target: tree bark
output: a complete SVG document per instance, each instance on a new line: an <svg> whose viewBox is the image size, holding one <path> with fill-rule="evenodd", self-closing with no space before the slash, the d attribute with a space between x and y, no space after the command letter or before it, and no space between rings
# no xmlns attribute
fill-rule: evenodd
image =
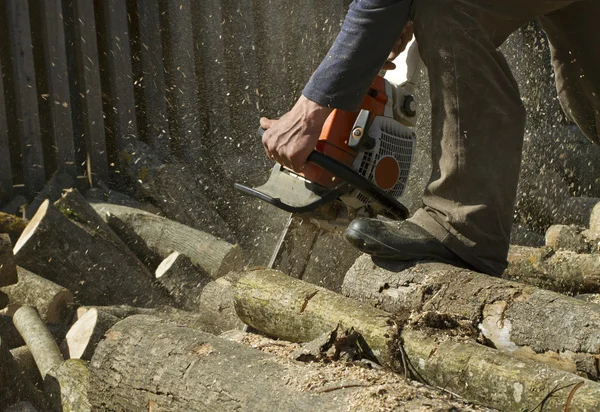
<svg viewBox="0 0 600 412"><path fill-rule="evenodd" d="M551 248L536 248L516 246L511 246L508 257L509 265L507 269L503 274L504 279L512 280L561 293L568 294L596 293L600 291L600 254L579 254L575 252L564 250L555 251Z"/></svg>
<svg viewBox="0 0 600 412"><path fill-rule="evenodd" d="M34 358L41 375L43 379L49 371L63 362L60 351L53 337L35 309L30 307L22 307L13 315L13 322L18 330Z"/></svg>
<svg viewBox="0 0 600 412"><path fill-rule="evenodd" d="M16 265L14 258L12 242L10 241L10 237L6 234L0 234L0 287L16 284L18 280Z"/></svg>
<svg viewBox="0 0 600 412"><path fill-rule="evenodd" d="M439 263L412 264L395 262L375 262L365 255L357 260L347 275L342 290L344 295L361 301L370 303L390 312L418 312L434 311L447 315L460 322L466 322L472 329L480 331L496 348L510 353L515 356L537 360L570 372L577 372L594 379L599 377L597 361L600 354L600 307L552 292L489 276Z"/></svg>
<svg viewBox="0 0 600 412"><path fill-rule="evenodd" d="M19 368L20 372L31 382L37 385L42 384L42 379L32 354L28 347L25 345L9 350Z"/></svg>
<svg viewBox="0 0 600 412"><path fill-rule="evenodd" d="M75 322L67 333L62 345L61 346L61 351L66 359L82 359L88 361L90 360L98 344L104 337L105 332L120 320L119 318L93 308L87 311Z"/></svg>
<svg viewBox="0 0 600 412"><path fill-rule="evenodd" d="M304 374L304 366L291 362L280 363L272 356L194 329L174 325L156 318L145 316L132 316L120 322L109 331L105 340L101 342L90 364L90 400L95 410L146 410L193 411L284 410L312 410L335 411L346 410L349 397L355 392L355 388L330 393L314 394L306 393L302 389L283 383Z"/></svg>
<svg viewBox="0 0 600 412"><path fill-rule="evenodd" d="M89 371L85 362L78 359L68 359L49 371L44 381L44 392L49 399L55 410L65 412L86 412L91 411L91 405L88 398L89 384Z"/></svg>
<svg viewBox="0 0 600 412"><path fill-rule="evenodd" d="M213 276L218 270L221 264L233 247L230 243L219 239L209 234L168 219L139 210L126 207L107 204L92 204L94 208L102 218L106 220L116 233L120 234L124 228L136 234L137 240L143 242L146 250L148 250L164 259L176 250L189 258L193 263ZM135 245L127 244L134 249Z"/></svg>
<svg viewBox="0 0 600 412"><path fill-rule="evenodd" d="M168 302L167 294L154 284L152 277L139 261L133 259L128 250L116 246L101 236L93 236L65 217L47 202L43 203L14 248L16 260L19 265L71 290L80 301L90 304L117 304L134 303L143 306L150 306Z"/></svg>
<svg viewBox="0 0 600 412"><path fill-rule="evenodd" d="M238 283L236 293L236 308L242 320L258 330L274 337L295 341L310 341L319 337L323 331L332 331L340 322L346 328L352 327L359 332L379 361L397 370L402 369L402 350L406 356L407 369L417 378L429 384L447 389L469 400L502 410L532 410L554 389L567 385L546 402L550 410L557 410L563 406L573 386L581 381L585 383L574 395L571 406L575 410L594 410L600 407L600 384L532 360L515 358L506 353L475 343L466 336L452 337L450 333L444 333L432 327L415 324L406 325L400 330L395 325L395 318L392 314L334 293L269 270L259 270L247 273Z"/></svg>
<svg viewBox="0 0 600 412"><path fill-rule="evenodd" d="M69 290L20 267L18 269L18 282L14 285L3 287L0 290L9 296L9 304L14 304L24 306L30 306L36 308L44 322L49 323L70 323L74 310L74 296Z"/></svg>
<svg viewBox="0 0 600 412"><path fill-rule="evenodd" d="M74 178L65 172L57 172L54 173L45 186L36 196L27 209L26 216L29 220L34 216L41 204L47 199L53 202L59 199L62 195L63 190L74 187L76 183Z"/></svg>
<svg viewBox="0 0 600 412"><path fill-rule="evenodd" d="M333 330L339 323L346 329L351 327L362 335L370 356L377 360L382 365L398 369L393 349L396 345L398 334L396 322L390 315L327 290L290 277L274 270L267 269L248 272L235 285L235 308L238 315L243 322L271 336L294 342L306 342Z"/></svg>

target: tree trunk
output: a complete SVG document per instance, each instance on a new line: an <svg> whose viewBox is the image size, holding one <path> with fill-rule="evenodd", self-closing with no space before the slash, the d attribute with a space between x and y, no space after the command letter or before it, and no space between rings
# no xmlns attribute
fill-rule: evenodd
<svg viewBox="0 0 600 412"><path fill-rule="evenodd" d="M21 373L31 382L37 385L42 384L42 379L32 354L28 347L26 345L9 350L19 368L20 373Z"/></svg>
<svg viewBox="0 0 600 412"><path fill-rule="evenodd" d="M169 256L172 252L176 251L190 258L193 263L213 276L218 270L221 264L232 248L232 245L209 234L168 219L139 210L126 207L107 204L92 204L94 208L102 218L106 220L112 229L118 234L122 233L124 228L136 234L137 240L143 242L146 250L148 250L164 259ZM133 250L135 245L128 244Z"/></svg>
<svg viewBox="0 0 600 412"><path fill-rule="evenodd" d="M355 392L355 388L330 393L312 394L304 392L301 388L284 384L305 373L304 367L292 362L279 363L273 356L200 331L171 324L153 317L143 316L132 316L120 322L109 331L105 340L101 342L90 364L90 400L95 410L150 410L189 411L290 410L339 411L346 410L349 397Z"/></svg>
<svg viewBox="0 0 600 412"><path fill-rule="evenodd" d="M571 403L572 410L595 410L600 407L600 384L531 360L516 359L506 353L475 343L466 336L452 337L452 333L444 333L429 325L414 324L404 326L400 331L395 324L395 318L392 314L270 270L258 270L248 273L238 281L236 293L236 308L241 319L253 327L271 336L292 341L310 341L319 337L323 332L334 330L339 323L360 333L366 344L379 361L396 369L402 368L404 350L407 368L415 377L431 385L442 387L472 401L503 410L534 410L549 392L562 387L545 405L551 410L561 409L574 385L582 381L586 384L577 390ZM408 313L398 314L407 318ZM461 330L451 330L456 334Z"/></svg>
<svg viewBox="0 0 600 412"><path fill-rule="evenodd" d="M13 321L35 360L38 369L43 379L49 371L63 362L60 351L53 337L35 309L30 307L22 307L17 311L13 317Z"/></svg>
<svg viewBox="0 0 600 412"><path fill-rule="evenodd" d="M393 369L399 369L393 351L398 333L396 323L392 317L380 311L324 289L292 278L274 270L267 269L248 272L235 285L235 308L238 315L243 322L271 336L294 342L306 342L333 330L339 323L345 328L353 328L363 336L366 346L372 352L368 354L380 363Z"/></svg>
<svg viewBox="0 0 600 412"><path fill-rule="evenodd" d="M92 236L99 236L108 241L121 248L126 249L126 245L120 238L108 225L81 194L77 189L68 189L65 194L54 203L55 208L77 225Z"/></svg>
<svg viewBox="0 0 600 412"><path fill-rule="evenodd" d="M511 246L508 257L509 265L502 277L505 279L512 280L565 294L600 293L600 254L580 254L565 250L556 251L551 248L536 248L517 246Z"/></svg>
<svg viewBox="0 0 600 412"><path fill-rule="evenodd" d="M18 269L18 282L14 285L1 288L0 290L9 296L9 304L14 304L22 306L30 306L36 308L44 322L49 323L70 323L74 310L74 299L73 295L69 290L20 267Z"/></svg>
<svg viewBox="0 0 600 412"><path fill-rule="evenodd" d="M89 382L89 371L85 362L78 359L68 359L49 371L44 381L44 390L55 410L65 412L86 412L91 411L91 405L88 398Z"/></svg>
<svg viewBox="0 0 600 412"><path fill-rule="evenodd" d="M168 301L166 293L154 284L152 277L139 261L132 258L128 250L116 246L101 236L93 236L65 217L47 202L43 203L14 248L16 260L19 265L71 290L80 301L90 304L117 304L134 303L144 306L156 305Z"/></svg>
<svg viewBox="0 0 600 412"><path fill-rule="evenodd" d="M88 361L90 360L98 344L103 338L106 331L121 319L93 308L87 311L75 322L67 333L64 341L61 346L61 351L66 359L82 359Z"/></svg>
<svg viewBox="0 0 600 412"><path fill-rule="evenodd" d="M202 289L212 280L209 273L205 273L203 269L193 264L188 257L177 252L173 252L159 265L156 271L156 279L170 294L177 306L185 310L193 311L198 309Z"/></svg>
<svg viewBox="0 0 600 412"><path fill-rule="evenodd" d="M571 372L577 372L594 379L599 375L597 361L600 354L600 307L552 292L500 279L439 263L412 264L393 262L374 262L366 254L357 260L346 276L342 291L344 295L371 304L390 312L417 312L435 311L449 316L459 322L467 322L473 330L478 330L499 349L520 357L534 359Z"/></svg>
<svg viewBox="0 0 600 412"><path fill-rule="evenodd" d="M73 188L76 184L75 178L66 173L56 171L49 180L46 185L36 196L27 209L26 216L29 220L34 216L41 204L47 199L53 202L59 199L62 195L63 190Z"/></svg>
<svg viewBox="0 0 600 412"><path fill-rule="evenodd" d="M16 284L18 279L16 266L13 253L13 247L10 238L7 234L0 234L0 287Z"/></svg>

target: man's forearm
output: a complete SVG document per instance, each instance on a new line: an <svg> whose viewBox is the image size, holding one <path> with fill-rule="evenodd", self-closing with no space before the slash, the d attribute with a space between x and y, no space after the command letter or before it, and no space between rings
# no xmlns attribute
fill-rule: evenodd
<svg viewBox="0 0 600 412"><path fill-rule="evenodd" d="M325 58L304 89L302 94L309 99L321 105L351 111L357 111L368 88L382 66L409 18L411 0L353 0L339 35Z"/></svg>

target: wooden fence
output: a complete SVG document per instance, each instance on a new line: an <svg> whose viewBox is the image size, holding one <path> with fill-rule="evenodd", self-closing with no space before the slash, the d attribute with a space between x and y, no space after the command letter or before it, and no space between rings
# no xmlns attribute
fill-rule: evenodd
<svg viewBox="0 0 600 412"><path fill-rule="evenodd" d="M0 83L0 206L18 193L32 198L54 172L59 171L78 177L83 186L109 180L116 170L117 155L122 136L132 133L151 146L163 160L181 162L200 167L217 167L261 149L252 139L260 114L276 115L290 106L336 35L348 5L348 0L137 0L4 0L0 6L0 60L2 79Z"/></svg>

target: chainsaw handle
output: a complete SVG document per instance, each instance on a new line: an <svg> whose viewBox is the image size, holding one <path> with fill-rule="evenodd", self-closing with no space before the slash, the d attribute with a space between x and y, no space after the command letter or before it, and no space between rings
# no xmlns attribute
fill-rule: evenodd
<svg viewBox="0 0 600 412"><path fill-rule="evenodd" d="M353 170L344 164L317 151L313 151L308 157L306 161L314 164L331 173L360 191L372 197L381 204L392 217L403 220L408 218L409 212L407 208L393 197ZM261 139L265 131L262 127L258 127L258 134Z"/></svg>

